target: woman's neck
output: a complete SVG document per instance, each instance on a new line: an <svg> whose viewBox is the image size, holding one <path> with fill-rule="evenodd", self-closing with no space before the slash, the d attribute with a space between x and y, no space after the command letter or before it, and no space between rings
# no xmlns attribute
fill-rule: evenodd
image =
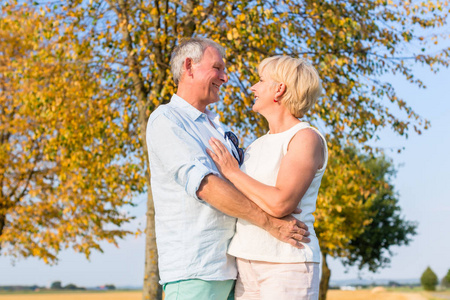
<svg viewBox="0 0 450 300"><path fill-rule="evenodd" d="M270 134L275 134L283 132L289 129L300 122L300 120L299 120L293 116L290 112L285 111L284 113L278 114L272 114L266 118L268 122L269 126Z"/></svg>

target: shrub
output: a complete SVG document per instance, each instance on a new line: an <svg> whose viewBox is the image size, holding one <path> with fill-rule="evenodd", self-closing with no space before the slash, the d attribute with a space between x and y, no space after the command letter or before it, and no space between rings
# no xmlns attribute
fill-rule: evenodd
<svg viewBox="0 0 450 300"><path fill-rule="evenodd" d="M424 272L421 277L421 283L424 289L430 291L435 290L438 283L438 279L436 274L432 271L430 267L427 267L427 268Z"/></svg>
<svg viewBox="0 0 450 300"><path fill-rule="evenodd" d="M56 281L52 283L50 287L52 289L62 289L61 281Z"/></svg>
<svg viewBox="0 0 450 300"><path fill-rule="evenodd" d="M446 275L446 276L443 277L441 281L441 286L444 288L450 288L450 269L449 269Z"/></svg>

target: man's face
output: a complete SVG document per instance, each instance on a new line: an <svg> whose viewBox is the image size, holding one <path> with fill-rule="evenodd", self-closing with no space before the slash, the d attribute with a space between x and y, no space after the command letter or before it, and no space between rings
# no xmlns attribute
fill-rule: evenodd
<svg viewBox="0 0 450 300"><path fill-rule="evenodd" d="M220 86L228 81L228 77L225 73L225 63L219 52L214 47L208 47L205 51L202 60L198 63L192 65L193 75L193 82L192 91L197 99L206 105L219 101Z"/></svg>

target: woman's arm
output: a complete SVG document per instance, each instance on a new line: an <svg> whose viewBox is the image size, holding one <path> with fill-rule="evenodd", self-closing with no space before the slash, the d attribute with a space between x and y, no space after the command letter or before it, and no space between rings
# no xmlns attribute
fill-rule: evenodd
<svg viewBox="0 0 450 300"><path fill-rule="evenodd" d="M249 176L240 170L236 161L221 142L213 138L209 141L214 153L208 150L208 153L212 158L222 175L235 185L235 187L267 213L275 217L283 217L293 212L311 184L317 170L322 166L324 162L322 141L318 134L312 130L305 129L297 132L289 144L287 153L283 159L282 159L275 187L263 184Z"/></svg>

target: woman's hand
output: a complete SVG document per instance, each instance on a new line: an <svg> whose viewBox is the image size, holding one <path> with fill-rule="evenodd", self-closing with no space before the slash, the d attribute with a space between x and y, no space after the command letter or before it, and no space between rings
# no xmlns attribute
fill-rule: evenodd
<svg viewBox="0 0 450 300"><path fill-rule="evenodd" d="M213 151L206 149L207 152L211 157L217 167L219 171L223 176L229 180L231 175L235 172L240 170L239 165L237 161L223 144L218 140L212 137L209 141Z"/></svg>

